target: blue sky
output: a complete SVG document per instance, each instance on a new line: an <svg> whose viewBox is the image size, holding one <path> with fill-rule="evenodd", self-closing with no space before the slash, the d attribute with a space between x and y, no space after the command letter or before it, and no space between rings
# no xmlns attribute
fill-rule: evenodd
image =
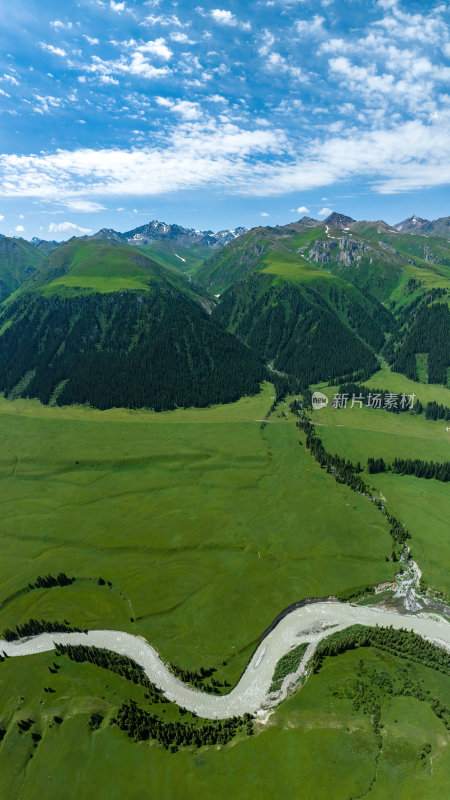
<svg viewBox="0 0 450 800"><path fill-rule="evenodd" d="M321 218L334 209L360 219L385 219L391 223L415 213L428 218L450 215L448 184L450 180L450 26L448 3L343 0L265 0L204 3L196 7L189 2L93 0L59 3L50 0L14 0L2 14L0 69L0 232L11 235L60 239L106 226L125 231L154 218L201 229L285 223L305 214Z"/></svg>

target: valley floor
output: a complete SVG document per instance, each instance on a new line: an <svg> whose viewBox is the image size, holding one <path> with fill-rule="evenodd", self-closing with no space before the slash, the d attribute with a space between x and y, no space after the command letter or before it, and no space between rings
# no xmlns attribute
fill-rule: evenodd
<svg viewBox="0 0 450 800"><path fill-rule="evenodd" d="M214 666L216 679L234 685L249 662L248 677L266 645L258 640L277 612L299 599L335 595L392 580L399 566L390 560L392 545L387 521L367 498L334 481L312 458L286 404L278 405L265 424L275 391L266 383L260 395L225 406L160 413L44 407L33 401L0 401L1 559L0 631L31 619L65 620L80 628L116 630L148 639L164 660L189 671ZM450 706L448 677L367 647L325 661L324 668L262 723L256 723L254 737L239 737L224 747L169 753L157 746L133 742L108 723L121 703L130 697L143 704L145 690L93 665L68 662L54 678L52 653L5 660L0 666L0 729L7 731L0 745L0 768L8 783L7 797L34 800L45 790L65 800L141 798L143 785L160 800L237 797L250 800L289 794L307 800L349 800L369 793L371 798L417 798L444 800L450 776L449 732L428 705L412 696L381 695L382 749L371 727L371 714L355 707L352 691L366 670L422 683L445 705ZM397 454L423 458L435 446L436 458L445 458L446 446L437 424L410 417L401 420L383 411L331 419L329 408L312 416L326 424L317 429L327 448L352 459ZM445 496L437 482L387 474L368 476L389 507L412 531L412 553L432 587L448 592ZM266 650L258 668L268 673L299 631L297 618L289 638L281 638L272 655ZM70 585L44 589L30 588L40 576L62 572L77 579ZM32 718L42 737L36 747L17 728L17 720ZM99 730L90 731L87 722L92 712L100 712L105 719ZM377 612L354 606L360 620ZM226 697L210 695L207 702L226 702ZM177 711L167 706L167 720Z"/></svg>

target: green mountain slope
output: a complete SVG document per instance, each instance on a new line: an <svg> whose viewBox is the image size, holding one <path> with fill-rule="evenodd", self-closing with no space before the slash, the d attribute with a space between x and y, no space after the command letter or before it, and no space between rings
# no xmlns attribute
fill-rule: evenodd
<svg viewBox="0 0 450 800"><path fill-rule="evenodd" d="M293 372L303 380L323 380L355 370L367 371L373 360L373 352L382 353L392 366L413 378L445 383L448 363L445 339L447 328L445 313L430 311L430 304L447 302L450 284L449 243L439 238L399 233L383 222L350 222L344 227L332 227L326 223L307 227L298 223L278 228L256 228L230 243L203 264L196 274L210 290L221 297L215 316L281 371ZM413 325L421 306L429 325L424 324L422 317ZM363 345L368 345L372 352L370 359ZM272 276L265 283L261 283L262 276ZM320 325L316 317L320 308Z"/></svg>
<svg viewBox="0 0 450 800"><path fill-rule="evenodd" d="M394 370L402 373L413 380L429 383L438 383L450 385L450 312L448 303L435 301L436 297L432 293L420 304L414 313L407 315L404 323L385 349L385 353L391 363Z"/></svg>
<svg viewBox="0 0 450 800"><path fill-rule="evenodd" d="M127 290L145 291L158 286L171 286L182 291L190 291L188 281L174 271L165 268L147 256L124 244L108 240L83 240L74 238L52 252L42 264L40 270L22 287L25 292L39 293L48 297L54 295L72 296L80 293L87 294L94 292L106 293Z"/></svg>
<svg viewBox="0 0 450 800"><path fill-rule="evenodd" d="M350 374L367 375L378 367L375 352L381 350L385 342L385 334L393 330L395 322L390 312L373 297L343 279L308 262L304 255L305 250L326 235L326 225L306 226L296 223L286 227L254 229L227 245L200 268L197 274L215 294L221 295L220 304L212 315L250 346L276 370L293 375L303 384ZM225 293L216 291L225 287Z"/></svg>
<svg viewBox="0 0 450 800"><path fill-rule="evenodd" d="M147 255L162 266L185 273L195 275L204 262L211 254L211 248L195 243L186 246L168 241L159 241L151 244L136 247L136 249Z"/></svg>
<svg viewBox="0 0 450 800"><path fill-rule="evenodd" d="M329 289L335 303L339 308L339 312L328 303L314 285L298 283L267 274L259 273L242 280L225 293L220 304L213 313L213 317L234 333L257 352L275 370L295 376L303 386L313 382L351 375L369 376L377 367L377 361L372 346L358 336L350 326L350 319L360 331L364 330L367 338L380 347L384 341L383 332L372 308L372 317L370 313L370 300L364 307L345 295L337 281ZM386 320L389 324L389 314L385 311Z"/></svg>
<svg viewBox="0 0 450 800"><path fill-rule="evenodd" d="M42 266L0 310L0 389L12 397L36 397L49 404L87 403L98 408L118 406L162 409L193 405L202 406L217 402L227 402L257 391L265 373L260 359L229 332L223 330L207 313L210 301L199 294L183 277L163 268L129 247L102 241L89 242L73 240L52 253Z"/></svg>
<svg viewBox="0 0 450 800"><path fill-rule="evenodd" d="M448 286L450 279L450 245L447 240L436 237L400 233L383 222L352 222L348 228L334 227L324 224L305 226L297 223L275 228L255 228L228 244L208 259L196 273L196 277L204 283L215 294L220 293L245 275L260 269L263 261L289 258L293 263L308 264L329 274L336 275L371 294L381 302L402 305L404 301L404 290L410 279L420 281L424 288L422 294L430 289Z"/></svg>
<svg viewBox="0 0 450 800"><path fill-rule="evenodd" d="M446 239L431 235L427 236L410 233L399 233L382 223L355 223L352 227L352 235L372 249L372 265L374 272L379 272L383 262L391 267L391 282L384 280L383 298L393 302L399 307L408 304L418 296L422 296L432 289L450 287L450 243ZM416 292L413 297L405 297L405 290L411 281L417 281Z"/></svg>
<svg viewBox="0 0 450 800"><path fill-rule="evenodd" d="M287 226L254 228L229 243L209 258L204 263L196 272L196 278L206 286L213 294L220 294L238 280L250 273L261 268L262 261L272 250L284 256L295 255L300 247L306 242L312 241L323 233L324 226L310 227L295 223ZM303 259L299 261L304 264Z"/></svg>
<svg viewBox="0 0 450 800"><path fill-rule="evenodd" d="M22 239L3 237L0 240L0 302L12 293L30 276L43 260L44 255L31 244Z"/></svg>

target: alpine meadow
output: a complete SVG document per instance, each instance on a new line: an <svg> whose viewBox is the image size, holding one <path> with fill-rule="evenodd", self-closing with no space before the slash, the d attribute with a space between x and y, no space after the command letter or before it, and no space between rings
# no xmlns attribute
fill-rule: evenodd
<svg viewBox="0 0 450 800"><path fill-rule="evenodd" d="M19 0L3 14L0 80L0 505L0 800L123 800L153 796L159 800L264 800L286 796L302 800L447 800L450 777L450 257L448 95L450 24L446 5L398 0L228 2L224 7L157 0L84 0L57 8L50 0Z"/></svg>

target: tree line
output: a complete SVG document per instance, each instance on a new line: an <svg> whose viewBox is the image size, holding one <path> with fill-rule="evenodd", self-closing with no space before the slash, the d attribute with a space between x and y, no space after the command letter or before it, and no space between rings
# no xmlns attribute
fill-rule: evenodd
<svg viewBox="0 0 450 800"><path fill-rule="evenodd" d="M420 414L423 409L422 404L416 399L411 409L410 404L410 395L406 394L402 403L402 393L394 393L384 389L368 387L361 383L347 382L338 386L338 394L348 396L348 403L352 403L353 394L355 397L355 404L357 401L360 408L357 398L363 397L362 407L376 407L367 405L369 394L373 400L375 395L379 397L377 408L393 413L403 413L413 410L416 414Z"/></svg>
<svg viewBox="0 0 450 800"><path fill-rule="evenodd" d="M51 633L70 632L82 632L87 633L87 631L72 625L66 620L63 622L54 622L42 619L42 621L32 618L26 622L18 625L13 629L5 629L2 635L6 641L13 641L25 637L38 635L47 632Z"/></svg>
<svg viewBox="0 0 450 800"><path fill-rule="evenodd" d="M352 649L372 646L383 649L396 656L402 657L431 668L450 676L450 654L444 647L439 647L424 639L418 634L412 631L390 627L366 626L357 624L332 634L319 643L309 662L309 667L313 673L318 672L326 656L335 656Z"/></svg>
<svg viewBox="0 0 450 800"><path fill-rule="evenodd" d="M425 415L426 419L436 420L441 419L450 420L450 408L434 401L430 401L427 405L425 409Z"/></svg>
<svg viewBox="0 0 450 800"><path fill-rule="evenodd" d="M397 337L388 343L385 353L395 372L401 372L413 380L418 381L418 376L416 354L427 354L427 383L433 383L446 384L447 370L450 360L450 311L447 304L437 302L431 305L425 301L419 307L414 315L410 316Z"/></svg>
<svg viewBox="0 0 450 800"><path fill-rule="evenodd" d="M185 683L192 686L197 689L213 694L221 694L220 689L231 686L226 680L223 684L212 677L211 677L216 670L215 666L207 668L201 667L200 671L186 670L179 667L173 664L169 664L170 669L176 677L177 677ZM204 682L209 678L211 678L211 684Z"/></svg>
<svg viewBox="0 0 450 800"><path fill-rule="evenodd" d="M372 474L382 472L391 471L396 474L413 476L426 479L435 479L442 482L448 482L450 479L450 461L441 463L430 461L430 462L418 459L405 459L395 458L392 464L387 463L381 458L375 459L370 457L367 462L368 472Z"/></svg>
<svg viewBox="0 0 450 800"><path fill-rule="evenodd" d="M145 672L137 663L128 657L113 652L103 648L98 648L93 646L77 645L67 645L58 643L55 647L56 655L67 655L70 660L77 662L87 662L111 671L132 682L143 686L149 694L153 703L165 703L169 702L163 695L161 690L150 681Z"/></svg>
<svg viewBox="0 0 450 800"><path fill-rule="evenodd" d="M336 482L343 483L349 486L353 491L367 496L386 518L390 526L389 532L393 541L399 548L404 546L407 540L411 538L410 533L401 522L388 512L382 500L374 496L368 486L359 474L362 470L360 463L354 464L349 460L345 460L337 454L333 455L326 450L322 442L315 432L315 427L297 404L292 410L299 418L296 425L306 433L306 446L311 454L328 473L333 475ZM399 559L394 549L391 556L393 562Z"/></svg>
<svg viewBox="0 0 450 800"><path fill-rule="evenodd" d="M376 395L380 395L380 407L384 410L394 413L401 413L412 411L416 414L420 414L425 413L426 420L437 420L439 419L450 420L450 407L440 404L435 401L430 401L424 406L419 399L416 398L411 409L409 402L402 405L400 393L393 393L385 389L380 389L370 388L360 383L348 382L339 385L338 391L341 395L346 394L350 403L354 394L357 398L362 395L367 398L369 391L372 396ZM395 404L390 405L386 400L396 395L399 398ZM410 394L405 396L409 398Z"/></svg>
<svg viewBox="0 0 450 800"><path fill-rule="evenodd" d="M60 572L56 577L50 574L43 576L38 576L34 583L29 583L28 586L30 589L51 588L58 586L62 587L70 585L77 579L74 577L69 578L64 572Z"/></svg>
<svg viewBox="0 0 450 800"><path fill-rule="evenodd" d="M252 735L253 731L252 718L250 714L246 714L242 717L237 717L216 721L205 721L199 724L182 723L178 721L172 722L165 722L153 714L139 707L134 700L121 704L113 721L119 728L127 733L129 737L136 741L157 740L167 751L176 752L179 747L188 746L199 748L206 745L223 745L228 743L240 732ZM181 714L186 710L180 709Z"/></svg>
<svg viewBox="0 0 450 800"><path fill-rule="evenodd" d="M181 293L156 288L143 293L129 292L48 298L27 295L8 306L8 320L11 324L0 338L0 390L9 395L37 398L44 404L87 404L100 409L114 407L151 408L157 411L195 405L201 408L213 403L232 402L244 395L258 393L261 383L267 376L263 362L247 346L221 327L195 302Z"/></svg>
<svg viewBox="0 0 450 800"><path fill-rule="evenodd" d="M353 319L357 333L345 324L327 301L317 292L305 285L297 286L286 283L273 283L273 277L259 273L231 288L225 293L213 315L224 327L233 332L258 354L266 362L272 362L275 369L296 378L301 387L322 380L343 380L352 378L365 379L379 368L378 362L373 350L381 346L385 319L378 307L376 313L363 312L347 297L340 295L341 311ZM384 309L385 314L390 318L390 314Z"/></svg>
<svg viewBox="0 0 450 800"><path fill-rule="evenodd" d="M271 685L269 691L270 693L279 691L285 677L296 672L307 649L309 643L302 643L285 654L277 663L273 676Z"/></svg>
<svg viewBox="0 0 450 800"><path fill-rule="evenodd" d="M450 730L450 710L438 698L432 696L430 690L424 687L424 681L418 676L416 671L402 667L396 671L376 668L360 658L355 677L348 677L343 687L334 693L339 696L352 699L354 708L370 716L373 729L376 736L378 747L382 748L381 727L380 723L382 704L386 697L413 697L428 704L447 729ZM433 655L422 648L420 642L405 641L402 635L405 631L400 631L400 636L392 636L393 629L378 629L374 628L364 631L360 625L344 632L342 645L347 649L355 647L375 645L377 652L386 652L426 666L441 669L442 665L433 663ZM422 759L431 751L431 745L426 745L418 755ZM324 655L322 653L315 662L314 667L316 672L320 669ZM335 655L343 649L334 646L327 655ZM421 660L425 655L425 663ZM370 631L376 631L372 636ZM385 630L391 631L386 635Z"/></svg>

